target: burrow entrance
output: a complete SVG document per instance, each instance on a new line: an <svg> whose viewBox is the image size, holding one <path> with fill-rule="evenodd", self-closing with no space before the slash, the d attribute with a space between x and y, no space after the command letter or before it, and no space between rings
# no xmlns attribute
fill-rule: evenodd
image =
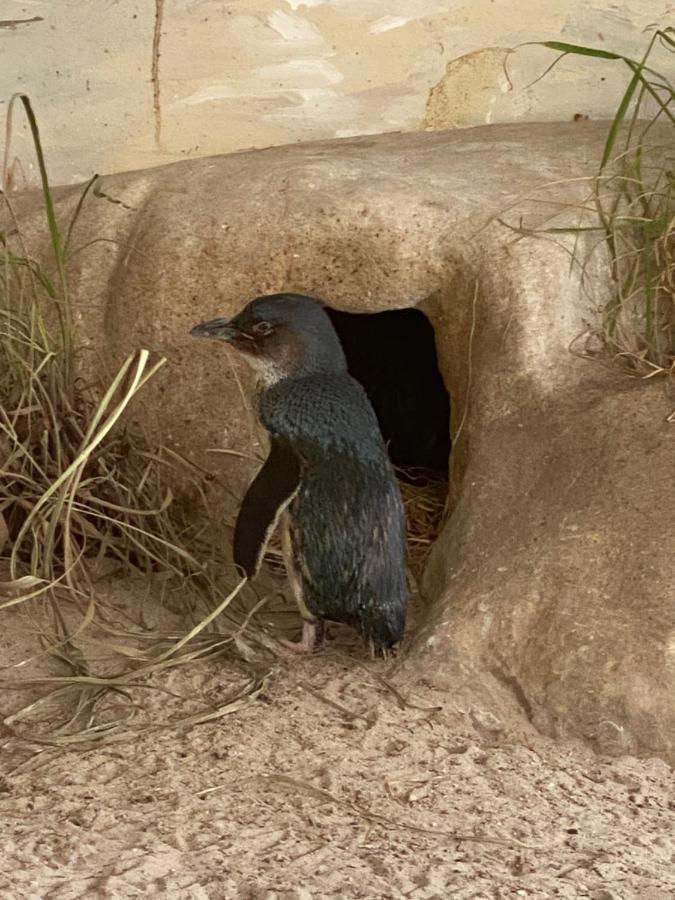
<svg viewBox="0 0 675 900"><path fill-rule="evenodd" d="M451 448L450 433L450 398L439 370L433 326L423 312L413 308L369 314L346 312L325 308L343 345L350 373L362 384L372 403L392 460L398 474L406 510L410 565L416 577L421 573L427 554L441 527L446 507L448 480L448 460Z"/></svg>

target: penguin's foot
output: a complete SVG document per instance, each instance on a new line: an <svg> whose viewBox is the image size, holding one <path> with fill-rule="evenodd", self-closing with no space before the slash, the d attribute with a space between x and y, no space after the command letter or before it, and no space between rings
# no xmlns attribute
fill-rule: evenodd
<svg viewBox="0 0 675 900"><path fill-rule="evenodd" d="M301 640L296 642L281 638L280 642L283 646L299 654L312 654L316 648L318 634L320 647L323 643L323 630L318 623L314 622L303 621L303 630Z"/></svg>

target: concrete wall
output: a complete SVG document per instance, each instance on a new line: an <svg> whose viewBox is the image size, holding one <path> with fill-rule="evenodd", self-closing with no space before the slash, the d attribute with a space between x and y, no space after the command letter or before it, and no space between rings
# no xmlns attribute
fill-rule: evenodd
<svg viewBox="0 0 675 900"><path fill-rule="evenodd" d="M623 65L569 58L538 84L530 84L555 57L550 51L527 46L508 56L508 79L504 71L505 49L527 41L556 39L590 44L639 56L648 24L672 24L674 6L670 0L626 0L612 4L593 0L304 0L4 0L0 17L0 111L15 91L26 91L35 103L53 182L77 182L93 174L149 166L180 158L336 136L522 120L569 120L577 113L595 118L609 116L628 77ZM36 179L34 160L22 115L17 108L9 154L11 187L20 188Z"/></svg>

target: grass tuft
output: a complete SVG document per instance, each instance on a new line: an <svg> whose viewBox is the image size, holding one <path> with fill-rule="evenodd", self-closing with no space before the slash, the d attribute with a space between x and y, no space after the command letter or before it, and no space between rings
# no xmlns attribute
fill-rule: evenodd
<svg viewBox="0 0 675 900"><path fill-rule="evenodd" d="M655 53L660 50L671 63L675 54L675 28L655 29L641 59L636 60L618 53L556 41L543 42L543 46L560 53L553 65L569 54L620 64L629 70L630 77L609 128L593 189L593 202L600 221L600 231L611 258L612 296L604 311L601 333L589 335L585 355L597 356L591 348L600 336L603 347L623 369L643 377L675 373L675 94L672 81L652 66ZM665 128L666 140L654 140L657 123ZM551 229L578 234L591 228Z"/></svg>
<svg viewBox="0 0 675 900"><path fill-rule="evenodd" d="M0 616L20 612L38 637L43 653L65 675L22 675L33 658L21 661L0 677L1 689L38 692L26 705L3 720L23 749L81 745L113 740L158 727L185 726L219 717L260 694L267 676L248 664L268 642L249 631L244 639L244 619L230 607L246 582L238 581L233 590L221 583L217 573L229 570L226 560L198 515L187 516L171 492L169 475L178 470L204 505L202 521L208 522L206 491L208 475L167 448L152 446L130 415L135 398L166 363L140 348L125 360L110 383L96 390L85 387L76 376L77 345L67 281L69 241L95 178L87 184L66 227L57 220L36 118L28 97L16 94L9 103L3 181L5 185L12 117L19 102L27 116L38 161L51 259L37 260L28 250L8 194L1 192L0 270L0 550L6 553L0 591ZM147 722L134 695L140 687L163 689L156 677L170 668L226 655L249 672L221 702L163 722ZM183 610L204 609L203 617L184 632L148 626L139 608L122 625L120 611L107 606L95 584L101 571L112 567L181 594ZM61 703L66 718L56 725L44 713ZM107 671L95 671L98 657L107 659Z"/></svg>

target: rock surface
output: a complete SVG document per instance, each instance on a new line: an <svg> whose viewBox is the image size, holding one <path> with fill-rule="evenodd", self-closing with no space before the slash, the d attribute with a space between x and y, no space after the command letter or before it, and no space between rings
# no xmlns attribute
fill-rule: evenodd
<svg viewBox="0 0 675 900"><path fill-rule="evenodd" d="M249 480L254 462L208 455L206 449L225 446L247 454L260 453L260 442L247 412L248 374L187 336L192 323L237 309L254 295L284 289L312 293L338 308L363 311L419 305L434 323L443 375L452 399L456 442L451 471L451 515L430 559L423 586L434 602L428 624L412 638L408 665L451 690L480 698L487 715L513 697L525 716L546 734L580 736L602 752L651 754L675 760L675 672L673 427L664 421L671 410L658 384L638 385L569 353L569 345L595 316L608 276L598 253L585 269L585 291L580 290L578 269L570 265L571 239L522 231L576 223L601 151L607 123L496 126L459 131L367 137L214 157L103 178L83 208L74 230L69 273L82 341L81 370L89 378L141 346L169 357L169 366L145 391L144 416L155 434L200 464L222 471L235 493ZM35 258L46 257L40 198L28 194L15 203L27 244ZM58 217L68 222L82 188L57 190Z"/></svg>

